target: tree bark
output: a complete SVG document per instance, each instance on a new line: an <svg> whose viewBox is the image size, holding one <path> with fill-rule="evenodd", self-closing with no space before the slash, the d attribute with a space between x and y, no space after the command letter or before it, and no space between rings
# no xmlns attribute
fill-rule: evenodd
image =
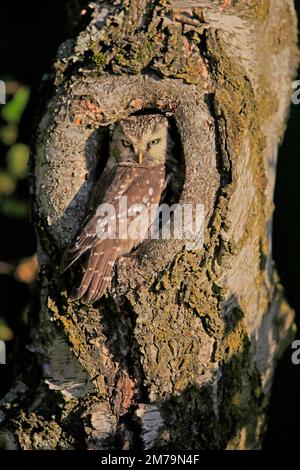
<svg viewBox="0 0 300 470"><path fill-rule="evenodd" d="M271 244L273 197L278 146L282 138L291 97L291 84L298 62L296 18L292 0L216 1L115 0L94 2L81 13L81 33L60 46L51 74L46 77L32 165L34 219L39 239L40 285L39 300L31 310L31 336L15 372L15 384L2 401L0 441L4 449L159 449L247 449L260 447L266 424L266 413L276 360L293 335L293 313L286 303L272 259ZM119 260L109 295L94 307L69 300L70 274L62 277L59 271L61 253L75 235L84 218L89 196L105 158L105 132L109 124L143 109L154 109L167 114L176 126L185 164L185 180L180 202L205 204L205 243L202 249L186 250L186 240L160 240L144 242L138 251Z"/></svg>

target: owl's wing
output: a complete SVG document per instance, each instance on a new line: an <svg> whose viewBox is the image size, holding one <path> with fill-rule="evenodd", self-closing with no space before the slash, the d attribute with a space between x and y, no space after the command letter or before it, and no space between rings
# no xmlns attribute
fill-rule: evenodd
<svg viewBox="0 0 300 470"><path fill-rule="evenodd" d="M99 204L99 199L103 204L108 203L112 203L116 194L123 191L120 187L123 181L125 172L125 167L118 167L113 170L105 173L99 178L91 195L90 204L89 203L91 212L86 218L74 242L69 245L62 256L61 267L61 272L63 273L68 269L83 255L94 246L99 239L97 232L97 225L99 221L99 217L96 212L96 205ZM132 179L126 178L129 184L132 182ZM107 183L108 179L111 183ZM106 236L104 232L102 236Z"/></svg>
<svg viewBox="0 0 300 470"><path fill-rule="evenodd" d="M133 228L137 228L134 224L143 226L140 234L136 238L122 237L110 238L106 236L99 238L96 227L99 223L99 216L95 213L83 228L76 239L74 244L69 248L67 257L69 261L68 268L85 253L89 253L83 277L80 285L73 295L73 299L81 299L87 303L93 303L103 295L110 283L112 270L117 258L129 252L143 239L151 220L148 213L151 209L151 204L159 204L164 182L164 166L156 167L151 169L120 166L116 172L115 178L106 192L101 205L109 203L115 208L119 223L126 227L126 232ZM132 207L142 205L138 217L134 214L130 215L130 211L125 213L119 212L119 196L126 196L128 209Z"/></svg>

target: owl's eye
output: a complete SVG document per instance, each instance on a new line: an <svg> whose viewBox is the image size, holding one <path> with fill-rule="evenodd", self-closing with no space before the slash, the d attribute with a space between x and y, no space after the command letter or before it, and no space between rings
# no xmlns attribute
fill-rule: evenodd
<svg viewBox="0 0 300 470"><path fill-rule="evenodd" d="M149 145L150 144L151 145L155 145L159 143L161 139L160 138L150 141Z"/></svg>
<svg viewBox="0 0 300 470"><path fill-rule="evenodd" d="M131 142L130 142L126 140L121 140L122 143L124 147L128 147L127 148L131 146Z"/></svg>

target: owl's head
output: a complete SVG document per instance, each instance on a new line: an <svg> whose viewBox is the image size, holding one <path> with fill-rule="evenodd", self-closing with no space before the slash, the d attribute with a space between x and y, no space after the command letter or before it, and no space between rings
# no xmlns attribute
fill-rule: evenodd
<svg viewBox="0 0 300 470"><path fill-rule="evenodd" d="M147 166L154 166L165 163L168 141L168 121L164 116L157 114L152 115L147 115L133 116L116 124L112 137L110 156L118 163L136 166L140 165Z"/></svg>

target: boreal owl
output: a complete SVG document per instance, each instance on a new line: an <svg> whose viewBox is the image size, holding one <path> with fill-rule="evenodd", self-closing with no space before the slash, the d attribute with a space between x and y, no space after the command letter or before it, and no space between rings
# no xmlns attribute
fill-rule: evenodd
<svg viewBox="0 0 300 470"><path fill-rule="evenodd" d="M159 204L166 187L168 164L174 169L174 160L172 156L172 140L169 134L168 119L159 114L150 114L130 117L115 124L111 137L109 155L106 166L93 192L91 200L91 211L79 232L74 242L65 251L62 262L62 270L64 271L85 254L87 258L84 265L84 272L79 287L71 294L74 300L81 299L86 303L93 303L100 299L110 285L114 264L122 256L129 253L145 238L153 221L153 208ZM120 209L120 200L124 201L125 196L128 210ZM113 226L114 230L108 229L109 224ZM131 228L131 236L127 233Z"/></svg>

